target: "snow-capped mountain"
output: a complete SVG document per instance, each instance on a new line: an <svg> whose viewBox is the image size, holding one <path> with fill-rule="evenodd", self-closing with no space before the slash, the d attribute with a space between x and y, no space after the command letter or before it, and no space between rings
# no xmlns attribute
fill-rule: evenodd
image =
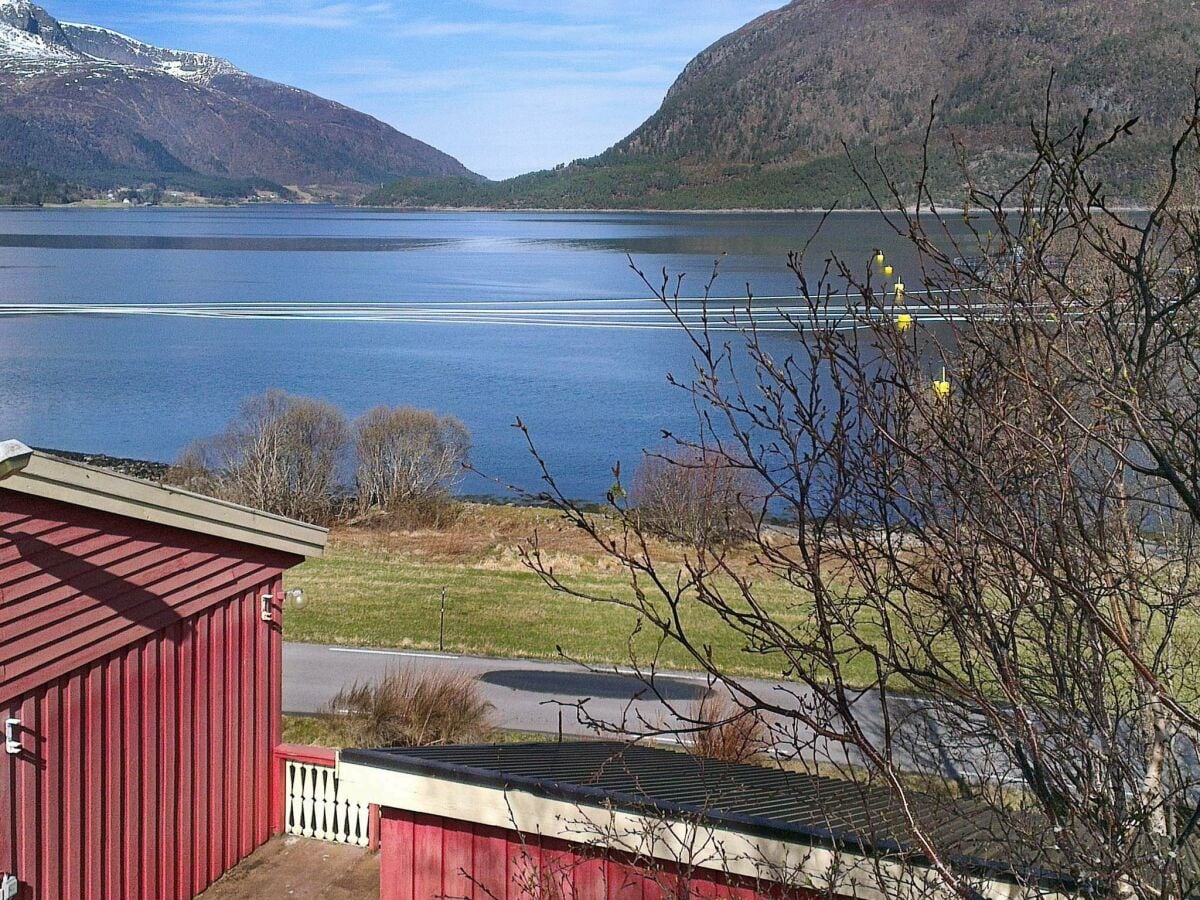
<svg viewBox="0 0 1200 900"><path fill-rule="evenodd" d="M455 159L367 115L301 90L256 77L213 55L157 47L100 26L60 22L31 0L0 0L0 157L9 165L22 165L98 186L142 180L187 184L261 181L348 194L398 178L454 175L475 177Z"/></svg>
<svg viewBox="0 0 1200 900"><path fill-rule="evenodd" d="M73 49L92 58L140 68L156 69L187 81L199 84L208 84L217 76L246 74L224 59L201 53L171 50L150 45L114 31L86 24L61 23L61 28Z"/></svg>
<svg viewBox="0 0 1200 900"><path fill-rule="evenodd" d="M209 85L216 76L246 74L226 60L207 54L156 47L111 30L92 25L59 22L48 16L43 9L25 0L0 0L0 68L20 71L28 75L50 70L75 67L94 68L107 63L162 72L192 83Z"/></svg>
<svg viewBox="0 0 1200 900"><path fill-rule="evenodd" d="M79 60L79 55L74 51L60 25L42 9L24 0L0 0L0 66L10 66L21 62L48 65L65 64Z"/></svg>
<svg viewBox="0 0 1200 900"><path fill-rule="evenodd" d="M0 21L0 66L18 61L41 62L52 62L76 60L79 56L66 47L55 44L37 34L31 33ZM0 6L0 14L4 10Z"/></svg>

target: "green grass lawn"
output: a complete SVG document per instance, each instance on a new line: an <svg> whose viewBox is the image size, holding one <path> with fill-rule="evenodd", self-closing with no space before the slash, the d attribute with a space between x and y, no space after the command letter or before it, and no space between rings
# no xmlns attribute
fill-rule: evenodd
<svg viewBox="0 0 1200 900"><path fill-rule="evenodd" d="M413 552L402 538L391 548L364 541L334 540L326 559L309 561L291 573L287 584L304 588L306 599L302 608L289 608L285 615L287 640L363 646L438 649L440 594L446 587L445 649L455 653L541 658L558 658L558 646L569 657L597 663L629 664L632 650L643 662L655 655L656 637L646 632L633 636L637 621L633 612L607 604L589 602L554 593L532 572L524 571L514 562L511 547L465 551L445 559ZM780 675L783 659L747 652L741 638L712 613L696 604L683 615L695 640L711 645L717 661L740 674ZM571 583L594 591L622 595L630 591L621 573L601 571L594 561L574 556L578 571ZM798 629L805 628L809 616L803 598L777 588L763 593L779 618ZM696 668L679 646L667 643L657 654L661 668Z"/></svg>
<svg viewBox="0 0 1200 900"><path fill-rule="evenodd" d="M578 589L597 595L631 596L626 575L575 530L545 511L468 505L461 519L445 531L392 533L335 530L326 558L306 562L288 575L288 587L303 587L307 599L302 607L285 610L285 637L292 641L389 648L439 650L439 609L442 587L447 589L444 650L473 655L552 659L565 657L598 664L629 665L633 657L643 666L653 662L661 669L698 669L696 662L678 645L641 628L633 611L613 604L586 601L555 592L521 564L516 546L536 528L544 552L564 579ZM697 601L680 611L686 630L698 646L708 646L721 669L733 674L778 677L788 666L781 653L766 655L749 650L740 634ZM805 593L763 575L755 588L756 599L797 638L810 639L815 628ZM849 684L864 686L875 683L874 663L867 652L842 655L843 676ZM664 546L654 550L665 560L663 572L679 561L679 550ZM868 641L881 632L859 620L858 635ZM947 658L954 661L957 650L947 634ZM892 689L904 689L903 683L893 680Z"/></svg>

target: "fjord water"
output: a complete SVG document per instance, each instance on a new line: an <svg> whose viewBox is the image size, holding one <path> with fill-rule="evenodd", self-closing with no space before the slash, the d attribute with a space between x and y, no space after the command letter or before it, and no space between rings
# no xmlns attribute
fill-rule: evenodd
<svg viewBox="0 0 1200 900"><path fill-rule="evenodd" d="M0 318L0 438L17 437L38 446L169 461L192 439L218 431L245 397L272 387L331 400L353 417L377 404L408 404L457 415L472 429L476 466L501 480L537 489L537 472L512 422L519 416L527 423L565 492L595 500L609 487L614 462L632 472L644 448L660 446L662 430L693 433L697 422L687 394L667 384L667 373L689 377L693 346L680 330L613 327L622 310L649 312L655 303L606 305L605 327L443 321L315 321L306 317L250 319L42 314ZM786 255L812 237L821 216L806 214L507 213L402 213L330 208L266 206L223 209L132 209L0 210L0 304L287 304L380 303L460 306L501 301L511 308L645 298L648 292L628 266L627 253L648 273L686 273L683 294L698 296L717 259L722 260L714 295L734 297L795 294ZM809 254L816 269L830 253L865 262L874 247L886 249L901 275L915 264L894 232L878 216L848 212L827 220ZM498 487L473 476L462 488L468 493L499 493ZM799 338L783 333L769 336L781 355Z"/></svg>

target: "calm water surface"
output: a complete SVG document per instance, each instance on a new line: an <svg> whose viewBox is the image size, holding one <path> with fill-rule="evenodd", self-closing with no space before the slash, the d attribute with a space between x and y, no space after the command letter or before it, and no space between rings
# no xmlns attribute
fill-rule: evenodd
<svg viewBox="0 0 1200 900"><path fill-rule="evenodd" d="M424 406L461 417L473 431L476 465L501 478L536 488L536 472L512 423L518 415L528 424L565 489L574 496L597 498L610 483L614 461L632 471L643 448L658 446L663 428L686 434L696 422L686 396L666 383L667 374L687 375L693 352L686 335L672 330L468 323L311 321L33 315L0 319L0 438L16 437L38 445L163 460L172 460L191 439L218 431L244 397L274 387L329 399L353 416L379 403ZM540 309L573 302L644 298L647 291L627 267L627 252L645 269L687 273L684 293L698 293L716 258L722 259L716 294L743 296L748 282L762 296L796 293L786 257L814 232L817 215L392 213L324 208L261 207L220 210L0 210L0 302L45 304L412 303L458 307L481 303L534 304ZM902 274L913 262L878 217L846 213L828 221L814 247L817 263L830 251L864 261L873 247L884 247ZM480 479L463 485L467 492L496 492ZM652 314L652 303L607 307ZM777 335L780 353L795 336Z"/></svg>

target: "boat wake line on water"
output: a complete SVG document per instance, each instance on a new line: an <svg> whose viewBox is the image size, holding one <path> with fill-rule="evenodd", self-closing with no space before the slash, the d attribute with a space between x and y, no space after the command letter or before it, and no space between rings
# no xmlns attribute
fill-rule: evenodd
<svg viewBox="0 0 1200 900"><path fill-rule="evenodd" d="M751 326L760 331L792 332L809 328L828 327L847 330L870 327L904 312L912 322L944 323L993 318L999 313L996 307L939 301L935 305L928 302L935 292L927 292L925 302L868 307L848 302L862 295L830 295L816 309L799 297L756 297L749 306L744 298L682 298L669 308L654 298L571 300L499 300L407 302L353 302L252 301L240 302L136 304L92 302L82 303L0 303L0 318L65 316L152 317L221 320L261 320L483 325L578 328L677 329L683 326L700 327L706 324L711 331L738 331Z"/></svg>

